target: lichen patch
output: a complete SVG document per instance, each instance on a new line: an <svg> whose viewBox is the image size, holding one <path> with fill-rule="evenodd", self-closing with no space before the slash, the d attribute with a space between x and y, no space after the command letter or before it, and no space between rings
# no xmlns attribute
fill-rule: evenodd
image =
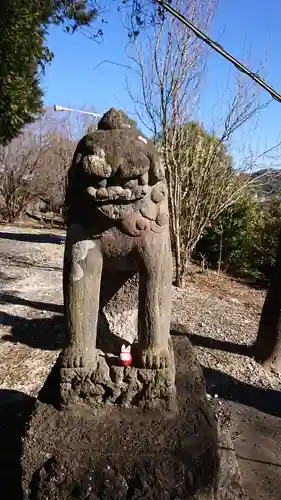
<svg viewBox="0 0 281 500"><path fill-rule="evenodd" d="M86 259L89 250L95 247L95 242L91 240L83 240L73 244L72 253L72 266L73 264L71 277L73 281L79 281L83 276L83 270L80 264L80 262Z"/></svg>
<svg viewBox="0 0 281 500"><path fill-rule="evenodd" d="M147 144L147 140L143 137L142 136L138 136L138 140L142 141L144 144Z"/></svg>

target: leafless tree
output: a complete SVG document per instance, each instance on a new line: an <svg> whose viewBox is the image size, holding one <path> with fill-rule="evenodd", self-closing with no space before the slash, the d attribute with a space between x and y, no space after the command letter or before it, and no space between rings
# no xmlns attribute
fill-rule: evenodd
<svg viewBox="0 0 281 500"><path fill-rule="evenodd" d="M51 147L49 154L45 159L45 162L50 164L53 175L56 182L52 184L48 194L48 198L53 209L56 208L62 208L64 202L67 179L67 173L70 166L77 142L86 134L97 128L97 120L91 116L77 113L67 112L62 112L56 124ZM81 111L91 111L96 112L89 106L81 106Z"/></svg>
<svg viewBox="0 0 281 500"><path fill-rule="evenodd" d="M227 106L218 129L209 135L199 123L188 126L195 116L207 61L208 51L202 41L198 39L179 21L172 16L162 17L156 15L155 22L140 35L134 39L128 49L128 55L136 66L140 79L140 90L137 94L128 83L128 90L134 102L138 118L151 132L156 141L160 146L165 166L168 185L171 223L171 235L176 264L176 284L181 287L191 254L206 228L227 208L238 200L249 185L262 181L262 177L253 178L248 174L266 152L256 154L250 149L241 165L233 167L227 148L234 134L248 122L254 119L267 104L260 104L255 85L240 74L237 77L234 91L227 91ZM188 2L181 0L174 0L173 6L206 33L211 25L216 6L215 0L192 0ZM268 149L267 153L271 153L277 146Z"/></svg>
<svg viewBox="0 0 281 500"><path fill-rule="evenodd" d="M0 152L1 175L0 192L4 200L9 221L11 222L21 215L32 200L44 193L44 183L42 182L41 167L42 157L48 150L51 137L51 133L29 128L6 147L1 147Z"/></svg>
<svg viewBox="0 0 281 500"><path fill-rule="evenodd" d="M71 164L76 145L76 141L75 141L66 135L55 131L50 142L49 149L41 156L41 171L46 181L45 190L43 197L50 211L62 213L66 188L67 176L67 172Z"/></svg>
<svg viewBox="0 0 281 500"><path fill-rule="evenodd" d="M11 142L8 146L0 148L0 167L1 171L0 194L3 198L9 221L11 222L22 215L31 203L41 198L49 205L50 210L61 208L63 204L66 182L66 177L77 142L85 133L91 124L89 119L79 116L71 116L67 113L57 116L50 110L46 110L45 114L31 126L26 128L22 134Z"/></svg>

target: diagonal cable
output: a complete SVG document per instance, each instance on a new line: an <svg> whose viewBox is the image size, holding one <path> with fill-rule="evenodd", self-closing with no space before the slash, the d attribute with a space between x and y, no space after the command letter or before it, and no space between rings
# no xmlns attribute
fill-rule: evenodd
<svg viewBox="0 0 281 500"><path fill-rule="evenodd" d="M255 73L251 71L244 65L223 48L220 44L214 41L195 26L184 16L173 8L173 7L164 1L160 0L153 0L180 21L187 27L199 38L229 61L240 71L247 75L270 94L272 98L281 103L281 95L272 87L259 77L258 73Z"/></svg>

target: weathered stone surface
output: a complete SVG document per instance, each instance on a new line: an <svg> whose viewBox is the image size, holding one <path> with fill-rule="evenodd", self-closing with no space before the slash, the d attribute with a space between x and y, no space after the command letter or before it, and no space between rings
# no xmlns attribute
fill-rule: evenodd
<svg viewBox="0 0 281 500"><path fill-rule="evenodd" d="M249 500L249 498L246 494L243 487L241 476L236 456L234 447L229 430L222 428L224 427L218 426L219 450L220 463L216 492L215 500Z"/></svg>
<svg viewBox="0 0 281 500"><path fill-rule="evenodd" d="M139 368L132 366L126 367L118 365L118 358L114 357L105 357L104 353L100 353L98 361L97 367L92 373L85 369L84 374L81 369L69 368L61 368L60 373L61 380L60 383L61 405L68 405L78 404L88 406L95 409L101 409L106 405L117 405L121 407L128 407L148 409L157 409L165 411L176 411L176 403L175 374L173 353L171 349L169 363L167 368L157 370Z"/></svg>
<svg viewBox="0 0 281 500"><path fill-rule="evenodd" d="M185 338L177 338L173 348L170 337L172 263L169 234L167 193L162 166L153 144L127 123L120 125L120 112L111 109L101 121L101 129L87 136L79 143L70 172L66 203L68 207L68 225L64 265L64 301L68 327L68 344L61 354L57 364L41 392L25 433L21 463L23 487L26 500L104 500L108 499L131 500L215 500L230 499L234 490L228 487L228 477L225 471L220 483L218 441L216 421L206 398L205 382L189 341ZM120 347L124 340L132 342L132 365L125 368L119 364ZM215 496L227 490L231 496ZM175 372L174 347L177 361ZM226 467L222 457L221 466Z"/></svg>
<svg viewBox="0 0 281 500"><path fill-rule="evenodd" d="M219 466L218 443L216 422L207 400L204 380L201 369L194 356L192 348L187 339L179 337L174 340L174 348L176 359L178 410L177 414L150 410L104 406L104 410L94 413L79 405L59 412L49 405L39 402L32 415L22 445L22 477L26 500L75 500L117 500L139 499L156 500L170 499L187 500L222 500L223 496L216 499L215 494L218 481ZM116 369L115 376L117 382L121 374Z"/></svg>
<svg viewBox="0 0 281 500"><path fill-rule="evenodd" d="M117 500L164 500L247 500L243 487L233 444L228 430L220 426L217 434L217 424L206 397L205 382L189 341L182 337L173 337L177 376L177 391L179 412L175 414L128 408L107 407L95 414L79 405L59 412L50 405L38 402L27 427L22 444L22 483L25 500ZM120 373L117 369L113 378L114 382L119 381Z"/></svg>

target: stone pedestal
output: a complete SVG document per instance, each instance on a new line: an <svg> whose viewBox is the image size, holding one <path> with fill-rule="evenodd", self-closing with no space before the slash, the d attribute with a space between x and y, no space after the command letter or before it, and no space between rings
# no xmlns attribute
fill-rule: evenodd
<svg viewBox="0 0 281 500"><path fill-rule="evenodd" d="M86 405L72 405L67 409L59 411L49 404L39 402L34 410L22 443L22 457L21 461L23 488L27 500L59 500L63 499L98 500L135 500L139 499L156 500L192 500L214 500L219 468L219 458L217 428L216 422L206 397L205 384L201 369L194 356L192 348L187 339L178 336L174 343L176 366L177 412L172 413L132 406L133 396L129 397L129 408L106 404L97 411ZM127 369L122 369L123 387L133 387L133 382L126 382ZM139 382L136 394L141 394L146 386L146 381ZM135 382L140 375L137 369L133 369ZM151 374L147 373L148 383L153 387ZM113 390L117 387L110 377ZM49 393L53 391L50 380L46 383L51 385ZM93 384L96 388L99 384L97 380Z"/></svg>

